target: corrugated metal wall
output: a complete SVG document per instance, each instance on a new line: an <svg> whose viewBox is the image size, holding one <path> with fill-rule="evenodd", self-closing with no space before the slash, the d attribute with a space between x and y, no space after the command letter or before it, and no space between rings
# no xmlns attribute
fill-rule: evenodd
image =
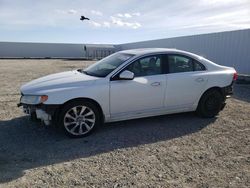
<svg viewBox="0 0 250 188"><path fill-rule="evenodd" d="M210 60L222 65L230 66L235 67L238 73L245 74L250 74L250 28L245 30L232 31L224 32L198 35L181 37L164 39L147 41L131 43L118 45L116 49L122 50L138 48L147 48L151 47L166 48L175 48L195 53L207 58Z"/></svg>
<svg viewBox="0 0 250 188"><path fill-rule="evenodd" d="M33 58L56 57L63 58L63 57L68 58L75 57L73 58L78 58L83 57L85 53L82 44L67 44L47 43L26 43L4 42L0 42L0 57L2 58L6 57L27 58Z"/></svg>
<svg viewBox="0 0 250 188"><path fill-rule="evenodd" d="M250 28L245 30L241 30L208 34L172 38L139 42L117 45L115 45L116 51L137 48L145 48L152 47L175 48L192 52L205 57L221 65L232 66L241 74L250 74ZM12 57L21 58L25 57L30 58L58 57L59 58L81 58L87 56L86 52L84 49L84 44L67 44L45 43L26 43L4 42L0 42L0 58ZM96 50L110 50L112 45L109 46L100 44L96 46ZM90 50L91 51L95 50L92 46Z"/></svg>
<svg viewBox="0 0 250 188"><path fill-rule="evenodd" d="M58 58L86 58L90 59L97 58L102 58L112 53L114 53L115 49L116 48L112 45L100 44L74 44L52 43L37 43L7 42L0 42L0 58L43 58L47 57ZM99 52L98 57L95 56L96 52Z"/></svg>

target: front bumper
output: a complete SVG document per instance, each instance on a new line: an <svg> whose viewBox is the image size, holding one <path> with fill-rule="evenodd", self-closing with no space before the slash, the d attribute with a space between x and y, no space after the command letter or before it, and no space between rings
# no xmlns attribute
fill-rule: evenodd
<svg viewBox="0 0 250 188"><path fill-rule="evenodd" d="M58 109L59 105L51 105L43 104L33 105L20 103L16 105L19 107L21 106L23 107L23 111L24 113L29 115L33 118L39 119L44 122L45 125L47 125L51 124L52 119L55 114L57 109Z"/></svg>

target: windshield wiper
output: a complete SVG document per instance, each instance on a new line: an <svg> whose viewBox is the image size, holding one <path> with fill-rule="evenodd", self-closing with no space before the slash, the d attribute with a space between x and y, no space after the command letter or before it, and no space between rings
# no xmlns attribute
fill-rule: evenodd
<svg viewBox="0 0 250 188"><path fill-rule="evenodd" d="M99 77L101 76L96 75L86 71L82 70L80 70L80 72L90 76Z"/></svg>
<svg viewBox="0 0 250 188"><path fill-rule="evenodd" d="M82 70L80 72L85 74L88 75L92 76L89 72Z"/></svg>
<svg viewBox="0 0 250 188"><path fill-rule="evenodd" d="M90 75L88 72L81 69L76 70L81 73L83 73L87 75Z"/></svg>

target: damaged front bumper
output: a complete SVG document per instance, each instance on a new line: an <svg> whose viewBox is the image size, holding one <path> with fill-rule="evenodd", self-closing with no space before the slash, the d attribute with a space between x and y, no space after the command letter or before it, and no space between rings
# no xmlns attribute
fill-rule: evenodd
<svg viewBox="0 0 250 188"><path fill-rule="evenodd" d="M23 111L24 113L29 115L33 118L31 119L38 119L42 121L45 125L50 125L53 117L55 114L56 110L58 107L58 105L51 105L43 104L33 105L20 103L16 105L19 107L21 107L22 105Z"/></svg>

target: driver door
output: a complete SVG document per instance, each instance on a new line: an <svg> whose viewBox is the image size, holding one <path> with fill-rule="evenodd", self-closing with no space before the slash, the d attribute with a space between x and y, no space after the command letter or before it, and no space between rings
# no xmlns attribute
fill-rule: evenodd
<svg viewBox="0 0 250 188"><path fill-rule="evenodd" d="M156 55L152 56L146 57L140 59L133 62L116 75L113 80L110 81L110 109L111 117L126 116L130 113L133 115L146 113L152 110L160 109L164 107L164 99L166 87L166 76L163 72L163 63L161 55ZM130 80L123 80L119 79L119 75L123 70L128 70L134 73L134 79Z"/></svg>

